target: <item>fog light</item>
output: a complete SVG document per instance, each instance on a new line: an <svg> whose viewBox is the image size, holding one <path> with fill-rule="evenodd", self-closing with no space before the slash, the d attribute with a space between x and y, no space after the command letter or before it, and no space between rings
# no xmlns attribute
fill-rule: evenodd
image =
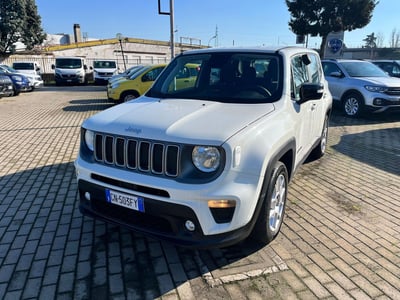
<svg viewBox="0 0 400 300"><path fill-rule="evenodd" d="M91 200L90 197L91 199L90 194L89 192L85 192L84 197L85 195L86 200L90 201Z"/></svg>
<svg viewBox="0 0 400 300"><path fill-rule="evenodd" d="M188 220L185 222L185 226L187 230L193 232L195 229L195 225L192 221Z"/></svg>
<svg viewBox="0 0 400 300"><path fill-rule="evenodd" d="M223 223L227 223L231 222L235 211L236 205L236 201L232 200L209 200L208 202L208 206L213 217L216 223L220 224Z"/></svg>
<svg viewBox="0 0 400 300"><path fill-rule="evenodd" d="M378 106L382 106L386 105L386 100L384 99L379 98L375 98L373 102L374 105Z"/></svg>
<svg viewBox="0 0 400 300"><path fill-rule="evenodd" d="M233 200L209 200L208 203L209 208L231 208L236 206L236 202Z"/></svg>

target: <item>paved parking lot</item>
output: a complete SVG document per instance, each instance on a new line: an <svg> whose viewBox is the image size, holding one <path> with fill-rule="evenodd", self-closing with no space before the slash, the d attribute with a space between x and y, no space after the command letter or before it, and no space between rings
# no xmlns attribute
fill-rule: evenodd
<svg viewBox="0 0 400 300"><path fill-rule="evenodd" d="M220 250L196 251L178 248L81 215L78 209L77 192L73 163L79 147L79 128L83 119L112 105L106 100L104 87L82 87L48 87L16 97L0 98L0 299L7 299L238 299L400 299L400 116L388 115L356 120L348 119L336 113L331 120L329 146L326 156L321 160L303 165L290 185L286 217L280 235L267 247L246 243Z"/></svg>

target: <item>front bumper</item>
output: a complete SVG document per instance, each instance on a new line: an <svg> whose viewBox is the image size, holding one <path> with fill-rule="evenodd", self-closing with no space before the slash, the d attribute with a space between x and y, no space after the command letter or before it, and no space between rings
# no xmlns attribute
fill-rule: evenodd
<svg viewBox="0 0 400 300"><path fill-rule="evenodd" d="M39 88L43 87L44 83L44 82L42 79L41 81L37 80L33 82L34 86L34 88Z"/></svg>
<svg viewBox="0 0 400 300"><path fill-rule="evenodd" d="M18 84L16 85L18 90L18 91L23 92L31 91L32 90L32 86L29 84Z"/></svg>
<svg viewBox="0 0 400 300"><path fill-rule="evenodd" d="M119 168L88 161L79 156L74 163L78 182L81 201L81 211L85 214L94 216L164 240L188 247L192 246L197 248L218 247L234 244L248 236L255 223L260 207L259 195L264 178L252 172L239 172L231 169L223 173L212 181L204 183L184 183L164 176L150 175L145 172L133 172L129 169ZM132 216L144 216L145 220L153 220L152 222L135 224L135 217L130 218L131 223L124 219L119 219L124 212L132 210L128 208L122 208L122 212L112 213L107 202L105 203L106 198L105 189L125 194L144 198L145 213L132 212ZM232 213L232 207L219 208L210 206L210 200L214 203L220 201L233 201L235 205ZM189 219L195 225L195 231L186 230L186 223ZM157 227L157 223L164 224L161 229ZM150 202L150 211L146 202ZM166 233L163 228L170 228ZM90 202L86 193L90 194Z"/></svg>
<svg viewBox="0 0 400 300"><path fill-rule="evenodd" d="M365 95L365 101L366 107L365 105L366 110L375 113L379 113L389 111L400 111L400 96L390 96L385 94L377 93L372 93L374 94Z"/></svg>
<svg viewBox="0 0 400 300"><path fill-rule="evenodd" d="M56 74L55 76L55 80L57 84L83 84L85 81L85 77L81 75L62 75Z"/></svg>
<svg viewBox="0 0 400 300"><path fill-rule="evenodd" d="M123 226L129 229L152 237L170 242L177 245L193 248L204 248L223 247L235 244L247 237L250 233L253 226L251 222L240 228L226 233L211 235L205 235L201 229L200 222L195 213L190 207L184 205L156 200L149 197L144 197L144 212L136 211L108 203L106 199L106 189L102 186L83 180L78 180L78 187L80 199L80 211L85 215ZM195 228L192 232L185 228L185 223L189 220L194 224Z"/></svg>
<svg viewBox="0 0 400 300"><path fill-rule="evenodd" d="M119 92L114 89L109 88L111 87L107 87L107 97L109 100L118 101L120 100L120 92Z"/></svg>

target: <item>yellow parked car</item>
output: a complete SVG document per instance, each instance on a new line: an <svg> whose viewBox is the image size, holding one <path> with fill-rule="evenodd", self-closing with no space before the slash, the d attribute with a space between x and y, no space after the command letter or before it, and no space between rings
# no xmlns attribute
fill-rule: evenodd
<svg viewBox="0 0 400 300"><path fill-rule="evenodd" d="M138 97L142 95L150 88L154 81L162 71L165 68L166 64L159 64L155 65L147 66L137 72L129 78L110 83L107 87L107 95L108 99L118 102L125 102Z"/></svg>

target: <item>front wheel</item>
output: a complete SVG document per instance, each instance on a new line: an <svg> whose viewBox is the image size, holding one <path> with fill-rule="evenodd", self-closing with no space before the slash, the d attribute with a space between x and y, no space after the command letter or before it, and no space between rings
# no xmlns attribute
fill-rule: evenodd
<svg viewBox="0 0 400 300"><path fill-rule="evenodd" d="M285 210L287 196L288 180L288 174L286 165L279 161L274 166L272 174L268 180L265 180L260 197L259 201L263 201L262 207L256 223L252 233L252 238L265 244L269 243L276 238L280 230L283 221Z"/></svg>
<svg viewBox="0 0 400 300"><path fill-rule="evenodd" d="M127 91L129 92L124 92L121 96L120 101L121 103L126 102L127 102L138 97L139 95L136 93L132 91Z"/></svg>
<svg viewBox="0 0 400 300"><path fill-rule="evenodd" d="M361 115L363 108L363 100L362 96L356 93L351 93L347 95L346 95L343 100L343 110L346 116L351 117L357 117Z"/></svg>

